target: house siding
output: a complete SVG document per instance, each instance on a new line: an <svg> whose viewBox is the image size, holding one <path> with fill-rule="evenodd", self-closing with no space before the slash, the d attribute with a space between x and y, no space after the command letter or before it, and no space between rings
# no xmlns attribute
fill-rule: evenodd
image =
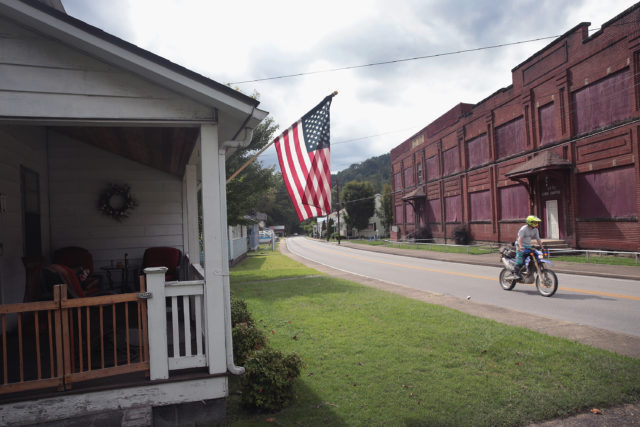
<svg viewBox="0 0 640 427"><path fill-rule="evenodd" d="M183 250L182 199L182 180L166 173L129 160L111 153L71 139L51 131L49 147L51 206L51 250L66 246L79 246L87 248L93 255L95 268L98 272L100 267L109 265L111 260L123 259L126 252L133 265L140 265L144 249L153 246L170 246ZM98 196L108 183L127 184L131 187L131 193L138 203L128 218L119 222L101 213L97 207Z"/></svg>

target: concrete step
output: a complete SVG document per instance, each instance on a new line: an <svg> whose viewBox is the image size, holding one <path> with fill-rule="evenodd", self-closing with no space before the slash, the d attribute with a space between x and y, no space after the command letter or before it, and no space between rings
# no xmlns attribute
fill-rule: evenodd
<svg viewBox="0 0 640 427"><path fill-rule="evenodd" d="M553 239L541 239L542 242L545 248L550 249L568 249L570 248L568 244L563 240Z"/></svg>

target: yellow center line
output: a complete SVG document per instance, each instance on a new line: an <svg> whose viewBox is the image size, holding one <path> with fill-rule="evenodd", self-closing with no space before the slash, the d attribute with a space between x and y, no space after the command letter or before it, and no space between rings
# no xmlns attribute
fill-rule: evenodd
<svg viewBox="0 0 640 427"><path fill-rule="evenodd" d="M364 261L410 269L444 274L492 281L496 281L497 277L472 274L460 272L437 269L403 263L392 262L369 258L356 255L348 254L328 249L320 248L315 251L336 254L338 254L343 257ZM608 297L631 300L636 301L640 301L640 297L636 296L598 291L592 291L583 289L563 287L559 286L558 289L569 292Z"/></svg>

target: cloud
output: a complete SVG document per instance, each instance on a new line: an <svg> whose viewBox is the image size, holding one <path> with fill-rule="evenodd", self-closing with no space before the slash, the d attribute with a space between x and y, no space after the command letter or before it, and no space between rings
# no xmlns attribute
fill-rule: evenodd
<svg viewBox="0 0 640 427"><path fill-rule="evenodd" d="M227 2L204 0L120 0L104 1L62 0L68 13L117 36L222 83L233 82L297 73L305 73L420 56L433 55L562 34L581 22L590 21L597 27L635 3L631 0L517 0L498 2L491 0L349 0L326 0L320 3L301 2L296 0ZM332 105L332 142L355 140L332 146L332 170L336 171L389 151L460 102L476 103L511 83L511 70L552 41L550 40L404 62L237 85L245 93L260 92L261 108L269 111L282 131L335 89L339 92ZM261 159L265 165L275 164L275 150L267 150Z"/></svg>

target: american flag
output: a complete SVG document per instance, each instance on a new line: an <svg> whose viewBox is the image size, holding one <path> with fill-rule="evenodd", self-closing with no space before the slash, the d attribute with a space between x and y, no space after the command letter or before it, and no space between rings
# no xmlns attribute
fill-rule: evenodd
<svg viewBox="0 0 640 427"><path fill-rule="evenodd" d="M314 217L326 215L331 209L330 143L330 105L334 94L327 97L284 132L274 140L284 181L300 221Z"/></svg>

